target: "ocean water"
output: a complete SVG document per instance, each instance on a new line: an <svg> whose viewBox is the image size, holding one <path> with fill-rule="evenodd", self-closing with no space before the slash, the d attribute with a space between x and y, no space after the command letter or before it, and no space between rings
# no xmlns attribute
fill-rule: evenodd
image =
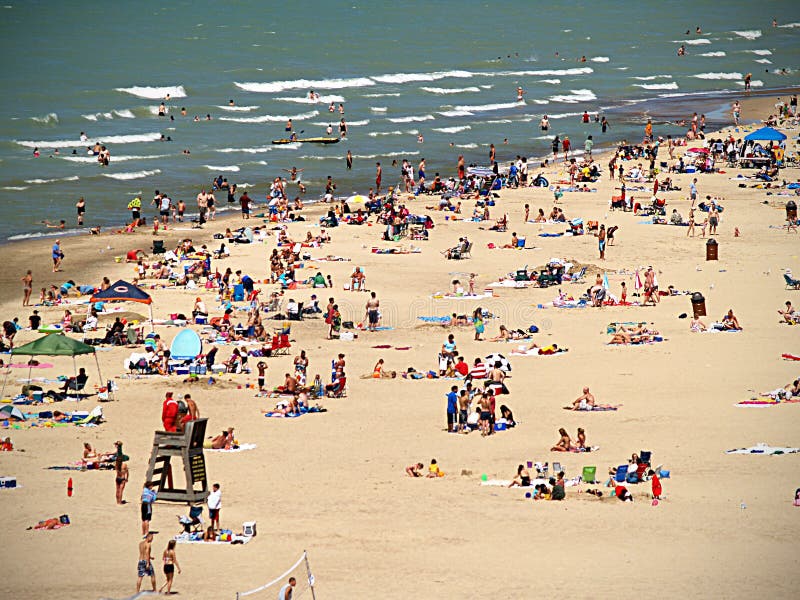
<svg viewBox="0 0 800 600"><path fill-rule="evenodd" d="M548 156L551 136L568 134L578 148L591 133L597 150L621 138L640 138L644 121L652 115L656 134L679 134L682 130L665 121L691 115L693 103L713 96L719 106L708 115L710 127L728 119L721 107L741 92L743 74L752 72L754 87L777 88L800 84L800 2L763 3L691 1L664 3L576 2L565 5L440 0L397 3L329 0L297 1L289 5L243 0L222 3L205 0L174 2L75 3L8 0L0 10L0 43L5 61L5 93L0 96L0 241L47 234L40 221L65 219L74 228L76 198L87 198L87 225L116 225L129 218L125 207L133 194L142 193L147 211L155 188L193 205L195 195L219 173L262 199L270 180L294 166L301 170L309 199L321 196L327 174L334 177L341 195L367 191L374 183L375 161L384 164L384 187L400 178L391 160L426 158L429 173L453 174L458 153L469 163L487 164L489 143L496 144L500 162L519 154L534 157ZM283 137L285 121L290 117L301 136L322 136L329 122L336 129L340 114L327 112L329 103L344 105L349 137L330 147L308 144L272 145L270 140ZM79 138L81 132L111 148L112 161L101 169ZM578 116L585 110L607 116L612 127L604 136L595 122L585 126ZM549 115L552 129L545 137L537 125L543 114ZM157 106L169 94L168 117L157 117ZM344 159L347 149L354 154L354 170L347 172ZM525 88L524 102L516 102L516 87ZM318 103L307 99L311 88L321 95ZM687 56L676 57L678 45L686 44ZM788 76L773 72L788 67Z"/></svg>

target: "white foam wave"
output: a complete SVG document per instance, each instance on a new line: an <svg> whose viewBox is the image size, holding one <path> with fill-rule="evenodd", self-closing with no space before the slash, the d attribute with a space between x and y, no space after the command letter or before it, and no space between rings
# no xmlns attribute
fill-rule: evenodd
<svg viewBox="0 0 800 600"><path fill-rule="evenodd" d="M132 161L133 160L145 160L165 158L172 156L164 153L163 155L111 155L111 163ZM89 156L66 155L58 157L64 160L71 162L91 164L97 164L97 157L93 155Z"/></svg>
<svg viewBox="0 0 800 600"><path fill-rule="evenodd" d="M341 160L345 158L341 156L330 156L308 155L298 157L301 160Z"/></svg>
<svg viewBox="0 0 800 600"><path fill-rule="evenodd" d="M403 133L404 132L397 130L393 130L395 131L381 132L371 132L367 134L371 137L387 136L394 135L402 135Z"/></svg>
<svg viewBox="0 0 800 600"><path fill-rule="evenodd" d="M708 73L702 73L694 75L692 77L701 79L710 80L733 80L742 79L743 75L741 73L733 72L726 73L724 72L710 72Z"/></svg>
<svg viewBox="0 0 800 600"><path fill-rule="evenodd" d="M307 96L303 97L279 97L274 99L278 101L308 104L316 104L321 103L330 104L331 102L336 103L341 103L345 102L344 97L337 95L321 95L317 98L312 99Z"/></svg>
<svg viewBox="0 0 800 600"><path fill-rule="evenodd" d="M4 186L0 189L11 191L22 191L26 190L30 187L28 186Z"/></svg>
<svg viewBox="0 0 800 600"><path fill-rule="evenodd" d="M470 130L472 126L468 125L462 126L447 127L439 128L433 128L433 131L436 131L444 133L457 133L463 131Z"/></svg>
<svg viewBox="0 0 800 600"><path fill-rule="evenodd" d="M763 58L761 59L757 59L753 62L764 64L772 64L772 61L768 60L770 59Z"/></svg>
<svg viewBox="0 0 800 600"><path fill-rule="evenodd" d="M569 112L565 113L561 113L553 114L548 115L549 120L554 120L578 116L580 116L584 113L574 112Z"/></svg>
<svg viewBox="0 0 800 600"><path fill-rule="evenodd" d="M389 109L386 107L370 107L370 111L378 113L383 113L387 111Z"/></svg>
<svg viewBox="0 0 800 600"><path fill-rule="evenodd" d="M447 117L473 116L473 113L466 110L450 110L446 111L441 111L437 113L441 115Z"/></svg>
<svg viewBox="0 0 800 600"><path fill-rule="evenodd" d="M550 97L550 100L554 102L573 103L585 102L595 100L597 99L596 95L590 89L579 89L577 90L570 90L570 95L558 95Z"/></svg>
<svg viewBox="0 0 800 600"><path fill-rule="evenodd" d="M59 182L77 181L80 178L77 176L68 176L63 178L41 179L35 179L25 180L25 183L32 184L45 184Z"/></svg>
<svg viewBox="0 0 800 600"><path fill-rule="evenodd" d="M677 40L673 40L674 43L680 43L688 45L700 45L711 44L711 40L704 38L697 38L699 39Z"/></svg>
<svg viewBox="0 0 800 600"><path fill-rule="evenodd" d="M415 156L421 153L418 151L412 151L408 152L392 152L379 154L359 155L354 155L354 158L363 159L372 159L384 157L388 158L395 157Z"/></svg>
<svg viewBox="0 0 800 600"><path fill-rule="evenodd" d="M168 95L172 98L182 98L187 96L183 86L176 86L155 87L139 86L135 86L127 88L115 88L116 91L133 95L139 97L149 99L164 99Z"/></svg>
<svg viewBox="0 0 800 600"><path fill-rule="evenodd" d="M660 78L666 78L671 79L672 77L671 75L659 74L660 75L642 76L634 76L631 78L643 81L647 81L654 80Z"/></svg>
<svg viewBox="0 0 800 600"><path fill-rule="evenodd" d="M480 92L480 87L471 86L470 87L458 88L450 88L428 87L420 87L421 90L434 94L445 95L472 92Z"/></svg>
<svg viewBox="0 0 800 600"><path fill-rule="evenodd" d="M127 118L131 119L136 118L134 114L131 110L127 109L120 109L118 110L113 110L112 113L117 116L123 118Z"/></svg>
<svg viewBox="0 0 800 600"><path fill-rule="evenodd" d="M120 135L110 136L98 139L101 143L107 145L145 142L158 141L161 137L161 133L151 133L147 134ZM39 147L56 148L79 147L85 147L89 143L78 140L47 140L43 141L14 141L20 146L32 148Z"/></svg>
<svg viewBox="0 0 800 600"><path fill-rule="evenodd" d="M491 111L508 109L525 106L525 101L520 102L479 105L466 105L453 107L455 110L475 112L482 111Z"/></svg>
<svg viewBox="0 0 800 600"><path fill-rule="evenodd" d="M779 25L777 26L780 28L800 28L800 23L796 22L791 23Z"/></svg>
<svg viewBox="0 0 800 600"><path fill-rule="evenodd" d="M319 115L318 111L314 110L309 112L289 116L281 115L265 115L250 117L220 117L219 120L241 123L253 123L276 122L288 121L289 119L296 120L303 120Z"/></svg>
<svg viewBox="0 0 800 600"><path fill-rule="evenodd" d="M234 82L234 85L243 90L251 92L264 93L274 93L292 89L338 89L356 87L363 87L375 85L374 80L364 77L356 78L339 78L320 80L305 80L305 79L285 81L278 81L266 83L250 82Z"/></svg>
<svg viewBox="0 0 800 600"><path fill-rule="evenodd" d="M470 78L475 74L469 71L457 70L446 71L426 73L403 73L387 74L376 76L371 76L372 80L382 83L403 83L425 81L435 81L447 78Z"/></svg>
<svg viewBox="0 0 800 600"><path fill-rule="evenodd" d="M366 120L353 121L347 122L348 127L349 126L365 126L369 124L369 119L365 119Z"/></svg>
<svg viewBox="0 0 800 600"><path fill-rule="evenodd" d="M602 56L599 56L589 59L593 62L601 63L605 63L609 62L610 58L608 57Z"/></svg>
<svg viewBox="0 0 800 600"><path fill-rule="evenodd" d="M455 147L465 149L473 149L478 147L478 145L474 143L470 143L466 144L456 144Z"/></svg>
<svg viewBox="0 0 800 600"><path fill-rule="evenodd" d="M48 125L53 124L57 124L59 121L58 116L55 112L51 112L46 115L42 116L34 116L30 119L38 123Z"/></svg>
<svg viewBox="0 0 800 600"><path fill-rule="evenodd" d="M387 120L394 123L399 123L420 122L434 120L435 118L433 115L427 114L420 116L412 116L404 117L388 118Z"/></svg>
<svg viewBox="0 0 800 600"><path fill-rule="evenodd" d="M746 50L744 51L750 53L755 54L761 56L768 56L773 54L771 50L765 49L756 49L752 50Z"/></svg>
<svg viewBox="0 0 800 600"><path fill-rule="evenodd" d="M726 56L726 52L722 51L713 51L711 52L701 53L697 55L699 56L704 57L722 57Z"/></svg>
<svg viewBox="0 0 800 600"><path fill-rule="evenodd" d="M751 80L751 87L757 88L758 87L763 87L764 83L760 80ZM736 84L741 86L745 86L743 81L737 81Z"/></svg>
<svg viewBox="0 0 800 600"><path fill-rule="evenodd" d="M533 102L538 105L544 105L549 104L549 100L539 99L533 99Z"/></svg>
<svg viewBox="0 0 800 600"><path fill-rule="evenodd" d="M240 168L235 165L225 166L221 166L203 165L208 169L212 171L219 172L239 172Z"/></svg>
<svg viewBox="0 0 800 600"><path fill-rule="evenodd" d="M556 70L548 69L544 70L522 71L506 71L497 73L497 75L512 76L516 75L527 76L568 76L590 74L594 72L591 67L578 67L580 68L575 68Z"/></svg>
<svg viewBox="0 0 800 600"><path fill-rule="evenodd" d="M294 143L283 144L274 146L275 149L282 149L287 150L296 149L300 148L302 144L299 142L292 142Z"/></svg>
<svg viewBox="0 0 800 600"><path fill-rule="evenodd" d="M242 106L218 105L217 108L227 111L236 112L248 112L259 109L259 105Z"/></svg>
<svg viewBox="0 0 800 600"><path fill-rule="evenodd" d="M125 181L148 177L162 173L158 168L154 170L145 170L134 172L108 173L103 173L103 176L117 180Z"/></svg>
<svg viewBox="0 0 800 600"><path fill-rule="evenodd" d="M398 93L375 93L371 94L364 94L364 97L372 98L389 97L398 97L402 94Z"/></svg>
<svg viewBox="0 0 800 600"><path fill-rule="evenodd" d="M217 152L224 153L241 153L252 154L265 153L273 150L275 146L263 146L261 147L239 148L226 148L218 149Z"/></svg>
<svg viewBox="0 0 800 600"><path fill-rule="evenodd" d="M561 80L556 78L557 79L542 79L537 81L541 83L546 83L550 84L557 85L561 83Z"/></svg>
<svg viewBox="0 0 800 600"><path fill-rule="evenodd" d="M762 36L762 32L759 30L747 30L743 31L733 31L732 33L749 40L754 40Z"/></svg>
<svg viewBox="0 0 800 600"><path fill-rule="evenodd" d="M649 90L676 90L680 86L675 82L668 82L670 83L656 84L634 84L634 86Z"/></svg>
<svg viewBox="0 0 800 600"><path fill-rule="evenodd" d="M494 120L487 120L483 121L483 123L488 124L502 124L513 123L514 121L510 119L496 119Z"/></svg>

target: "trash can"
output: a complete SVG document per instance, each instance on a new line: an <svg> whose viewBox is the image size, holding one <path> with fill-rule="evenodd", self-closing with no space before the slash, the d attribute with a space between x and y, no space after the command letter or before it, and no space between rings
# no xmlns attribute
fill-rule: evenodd
<svg viewBox="0 0 800 600"><path fill-rule="evenodd" d="M793 222L797 220L797 205L794 200L789 200L786 204L785 208L786 210L786 217L787 221Z"/></svg>
<svg viewBox="0 0 800 600"><path fill-rule="evenodd" d="M699 292L694 292L691 297L691 301L694 319L702 316L706 316L706 312L705 299L703 295Z"/></svg>
<svg viewBox="0 0 800 600"><path fill-rule="evenodd" d="M707 241L706 246L706 260L709 261L714 260L718 260L718 244L716 240L712 238Z"/></svg>

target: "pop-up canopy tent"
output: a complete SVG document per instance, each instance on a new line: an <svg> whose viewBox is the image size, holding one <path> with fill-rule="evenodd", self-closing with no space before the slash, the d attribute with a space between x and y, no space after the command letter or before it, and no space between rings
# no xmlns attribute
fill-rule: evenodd
<svg viewBox="0 0 800 600"><path fill-rule="evenodd" d="M62 334L50 334L19 347L12 348L11 355L36 356L71 356L73 360L74 371L76 379L78 374L75 357L79 355L94 354L100 383L103 382L98 359L94 347L86 344ZM0 395L4 393L8 375L6 375ZM32 366L29 369L29 381Z"/></svg>
<svg viewBox="0 0 800 600"><path fill-rule="evenodd" d="M783 141L787 139L786 135L775 129L770 127L764 127L747 135L744 139L747 141Z"/></svg>
<svg viewBox="0 0 800 600"><path fill-rule="evenodd" d="M98 292L93 295L90 300L89 311L91 311L91 306L97 302L137 302L149 305L150 313L151 332L154 329L153 322L152 299L149 295L140 288L132 284L119 279L118 281L106 289Z"/></svg>

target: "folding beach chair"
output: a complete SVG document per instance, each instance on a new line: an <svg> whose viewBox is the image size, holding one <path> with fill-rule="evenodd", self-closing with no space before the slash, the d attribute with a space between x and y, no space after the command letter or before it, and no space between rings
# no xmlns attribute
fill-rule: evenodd
<svg viewBox="0 0 800 600"><path fill-rule="evenodd" d="M651 464L651 460L652 452L650 451L640 451L639 457L642 463L643 463L649 466Z"/></svg>
<svg viewBox="0 0 800 600"><path fill-rule="evenodd" d="M551 471L555 474L557 474L562 471L562 467L560 462L554 462L552 466L553 471Z"/></svg>
<svg viewBox="0 0 800 600"><path fill-rule="evenodd" d="M614 479L617 482L621 483L625 483L627 477L629 464L624 464L626 465L621 465L617 468L616 473Z"/></svg>
<svg viewBox="0 0 800 600"><path fill-rule="evenodd" d="M152 252L154 255L159 254L165 254L166 250L164 246L164 240L153 240L152 248Z"/></svg>
<svg viewBox="0 0 800 600"><path fill-rule="evenodd" d="M202 518L203 508L203 505L191 506L188 515L179 515L178 519L183 529L183 533L194 533L201 532L204 523Z"/></svg>
<svg viewBox="0 0 800 600"><path fill-rule="evenodd" d="M790 274L784 272L784 277L786 284L786 289L800 290L800 280L792 278Z"/></svg>
<svg viewBox="0 0 800 600"><path fill-rule="evenodd" d="M596 483L595 476L596 478L596 466L583 466L582 477L583 482L588 483Z"/></svg>

